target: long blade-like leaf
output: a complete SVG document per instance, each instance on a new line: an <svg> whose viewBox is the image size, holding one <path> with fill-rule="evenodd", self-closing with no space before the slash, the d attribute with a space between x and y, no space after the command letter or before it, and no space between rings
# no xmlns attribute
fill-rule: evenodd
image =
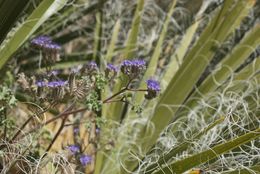
<svg viewBox="0 0 260 174"><path fill-rule="evenodd" d="M260 128L256 129L256 130L243 135L235 139L229 141L225 143L215 146L212 148L184 159L173 163L168 166L161 169L160 171L154 172L154 174L167 173L171 173L180 174L186 171L204 163L210 160L215 158L224 153L242 145L255 139L259 137L260 137Z"/></svg>
<svg viewBox="0 0 260 174"><path fill-rule="evenodd" d="M66 4L67 0L45 0L41 2L41 3L32 13L28 18L21 26L18 30L12 37L4 46L0 51L0 70L6 62L17 50L33 33L40 25L48 19L51 15L55 13L60 9Z"/></svg>

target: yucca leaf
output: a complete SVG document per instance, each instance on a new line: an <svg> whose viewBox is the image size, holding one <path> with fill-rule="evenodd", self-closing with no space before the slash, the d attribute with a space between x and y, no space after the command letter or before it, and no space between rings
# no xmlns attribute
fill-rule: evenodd
<svg viewBox="0 0 260 174"><path fill-rule="evenodd" d="M155 127L155 130L153 135L149 142L150 143L144 142L143 145L146 149L147 147L151 147L151 142L155 142L157 138L161 132L170 121L177 110L178 106L182 104L196 83L202 73L212 58L215 53L213 48L217 45L214 43L222 43L226 38L229 35L233 32L235 28L234 24L237 24L237 20L242 20L236 16L238 16L242 10L246 9L245 6L249 4L251 6L251 1L234 1L235 5L229 12L229 16L225 12L223 15L223 9L225 9L225 2L224 6L220 12L223 16L218 15L213 18L211 22L205 30L201 37L193 48L189 53L178 71L171 81L168 87L161 98L155 109L155 112L151 120ZM222 22L212 29L212 25L215 26L215 22L219 20L222 21L230 21L228 22ZM145 136L146 131L144 128L140 137ZM201 49L193 50L198 48L198 43ZM219 34L219 30L225 33ZM174 107L169 108L169 105Z"/></svg>
<svg viewBox="0 0 260 174"><path fill-rule="evenodd" d="M191 156L179 161L175 162L171 164L166 167L160 168L162 169L154 173L154 174L167 173L172 173L180 174L182 173L206 162L217 157L222 154L236 148L259 137L260 137L260 128L258 128L258 129L238 137L225 143L218 145L215 146L210 149Z"/></svg>
<svg viewBox="0 0 260 174"><path fill-rule="evenodd" d="M112 58L114 54L115 46L118 38L120 27L120 20L118 20L115 25L113 29L113 31L109 47L108 46L108 50L106 56L106 60L107 62L111 62Z"/></svg>
<svg viewBox="0 0 260 174"><path fill-rule="evenodd" d="M190 146L192 144L189 142L185 142L175 147L171 150L162 156L161 156L157 162L152 164L148 166L147 167L145 173L148 174L152 173L158 166L162 166L164 164L174 156L177 156L175 155L180 154ZM225 119L226 118L222 117L221 118L217 120L202 131L196 135L195 134L194 140L199 139L201 137L213 128L224 121Z"/></svg>
<svg viewBox="0 0 260 174"><path fill-rule="evenodd" d="M241 71L236 74L235 75L234 80L246 80L250 78L257 73L260 69L260 57L256 57L258 58L254 58L256 59L242 69Z"/></svg>
<svg viewBox="0 0 260 174"><path fill-rule="evenodd" d="M169 64L167 66L165 73L164 73L161 81L162 89L164 90L167 86L170 81L177 71L180 65L182 64L184 56L188 49L196 31L200 21L198 21L200 20L196 21L187 29L186 33L183 37L176 51L172 56L170 60L171 60Z"/></svg>
<svg viewBox="0 0 260 174"><path fill-rule="evenodd" d="M154 110L154 113L150 121L154 125L152 134L147 127L140 128L135 128L135 131L139 133L139 137L135 141L135 146L139 147L143 151L141 152L148 151L153 146L162 130L168 125L170 121L174 119L174 115L177 110L179 105L183 103L188 95L192 90L197 81L213 57L215 53L216 43L220 44L233 32L241 18L238 18L239 14L244 15L241 11L245 10L249 11L249 9L244 7L248 5L251 7L252 5L252 1L235 1L229 2L225 1L223 6L214 17L210 22L205 30L199 39L186 57L183 63L178 71L171 81L168 87L160 99ZM127 161L128 169L133 169L137 165L137 161ZM131 148L132 153L135 153L134 146L133 149ZM220 31L224 33L219 34ZM125 150L130 151L129 148ZM126 159L122 157L123 161ZM107 165L111 165L109 162ZM172 106L174 107L167 107Z"/></svg>
<svg viewBox="0 0 260 174"><path fill-rule="evenodd" d="M243 169L241 169L230 171L220 173L222 174L249 174L256 173L260 173L260 165L257 165Z"/></svg>
<svg viewBox="0 0 260 174"><path fill-rule="evenodd" d="M122 53L123 59L132 59L134 55L134 50L136 47L136 46L138 39L139 28L141 20L141 16L144 6L145 0L138 0L137 2L137 6L135 12L131 26L131 28L129 32L127 42L126 40L125 48ZM119 102L112 104L110 104L110 108L111 108L110 112L107 114L108 118L118 121L121 117L122 107L123 109L123 104ZM120 74L120 78L121 80L114 86L113 93L115 93L119 91L125 84L126 86L127 77L126 77L122 74Z"/></svg>
<svg viewBox="0 0 260 174"><path fill-rule="evenodd" d="M101 12L97 12L96 15L96 25L94 35L94 41L93 56L93 60L97 60L97 54L99 54L100 48L100 44L102 43L100 43L102 27L102 16ZM98 64L101 62L97 62Z"/></svg>
<svg viewBox="0 0 260 174"><path fill-rule="evenodd" d="M227 79L230 75L231 74L246 60L253 51L259 45L260 41L260 25L256 25L245 37L234 49L229 56L228 54L227 57L222 60L219 65L220 67L214 74L214 72L209 76L204 81L198 88L199 89L196 90L200 92L194 94L193 96L197 97L198 93L204 95L209 92L214 90L215 89Z"/></svg>
<svg viewBox="0 0 260 174"><path fill-rule="evenodd" d="M168 14L167 12L166 18L163 24L162 30L161 32L158 40L151 58L147 67L147 69L142 79L140 86L141 89L143 89L146 87L146 83L145 82L149 77L154 76L156 71L159 58L162 50L162 46L164 42L165 37L167 33L169 24L173 14L176 3L176 0L173 0L170 8ZM136 95L134 99L136 104L141 104L141 103L143 99L143 94L141 93L136 93Z"/></svg>
<svg viewBox="0 0 260 174"><path fill-rule="evenodd" d="M17 50L33 33L40 25L48 19L51 15L55 13L60 9L66 4L67 0L45 0L40 3L40 4L20 27L12 37L4 46L0 51L0 70L6 62Z"/></svg>
<svg viewBox="0 0 260 174"><path fill-rule="evenodd" d="M13 26L17 20L18 16L22 13L27 4L31 1L28 0L16 1L5 0L2 0L0 3L0 19L1 17L0 26L0 45L5 38L7 34Z"/></svg>

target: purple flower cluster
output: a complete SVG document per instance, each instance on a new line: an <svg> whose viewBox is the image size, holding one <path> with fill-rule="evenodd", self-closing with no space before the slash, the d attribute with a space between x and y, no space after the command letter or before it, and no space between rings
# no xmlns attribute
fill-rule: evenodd
<svg viewBox="0 0 260 174"><path fill-rule="evenodd" d="M117 74L118 70L118 68L112 64L107 64L105 71L106 78L107 77L110 79L114 78Z"/></svg>
<svg viewBox="0 0 260 174"><path fill-rule="evenodd" d="M66 85L67 83L67 81L59 80L58 81L54 81L48 82L47 86L52 88L57 87L62 87Z"/></svg>
<svg viewBox="0 0 260 174"><path fill-rule="evenodd" d="M91 156L87 155L81 155L80 158L80 163L84 166L85 166L91 162L92 158Z"/></svg>
<svg viewBox="0 0 260 174"><path fill-rule="evenodd" d="M86 73L90 74L89 73L97 72L98 71L98 67L96 63L97 62L92 61L88 63L82 67L81 72L84 73L82 72Z"/></svg>
<svg viewBox="0 0 260 174"><path fill-rule="evenodd" d="M122 73L123 73L128 76L132 78L134 78L141 74L146 68L146 62L143 60L136 59L134 60L127 60L123 61L121 65L121 69Z"/></svg>
<svg viewBox="0 0 260 174"><path fill-rule="evenodd" d="M150 79L146 81L147 87L147 95L146 93L145 98L149 100L155 98L159 93L161 89L160 86L159 82L155 80L151 79Z"/></svg>
<svg viewBox="0 0 260 174"><path fill-rule="evenodd" d="M58 87L62 87L66 85L67 83L67 81L59 80L57 81L49 81L51 82L40 81L36 82L36 86L41 87L49 87L53 88Z"/></svg>
<svg viewBox="0 0 260 174"><path fill-rule="evenodd" d="M68 146L68 149L74 154L81 152L80 151L80 147L77 145L72 145Z"/></svg>
<svg viewBox="0 0 260 174"><path fill-rule="evenodd" d="M118 70L118 68L112 64L109 63L109 65L108 63L106 69L112 72L117 72Z"/></svg>
<svg viewBox="0 0 260 174"><path fill-rule="evenodd" d="M41 36L34 38L31 42L31 44L41 49L55 51L57 51L61 49L61 47L57 44L52 41L50 37L46 36Z"/></svg>
<svg viewBox="0 0 260 174"><path fill-rule="evenodd" d="M37 87L45 87L46 86L46 82L44 81L37 81L36 84Z"/></svg>

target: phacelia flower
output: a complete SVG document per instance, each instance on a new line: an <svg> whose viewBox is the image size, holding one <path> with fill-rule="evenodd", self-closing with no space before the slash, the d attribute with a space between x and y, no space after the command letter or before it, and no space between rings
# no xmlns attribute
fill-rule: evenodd
<svg viewBox="0 0 260 174"><path fill-rule="evenodd" d="M89 73L87 74L95 72L98 70L98 66L97 66L96 62L92 61L88 63L82 67L81 72L84 73Z"/></svg>
<svg viewBox="0 0 260 174"><path fill-rule="evenodd" d="M46 86L46 82L44 81L37 81L36 84L37 87L45 87Z"/></svg>
<svg viewBox="0 0 260 174"><path fill-rule="evenodd" d="M80 163L84 166L85 166L91 162L92 158L91 156L87 155L81 155L80 158Z"/></svg>
<svg viewBox="0 0 260 174"><path fill-rule="evenodd" d="M74 154L78 153L79 151L80 153L80 147L77 145L71 145L67 147L69 148L68 149Z"/></svg>
<svg viewBox="0 0 260 174"><path fill-rule="evenodd" d="M118 71L118 68L112 64L107 64L105 71L105 76L109 78L114 78L116 75Z"/></svg>
<svg viewBox="0 0 260 174"><path fill-rule="evenodd" d="M80 130L79 128L74 128L73 132L76 134L78 134Z"/></svg>
<svg viewBox="0 0 260 174"><path fill-rule="evenodd" d="M150 79L146 81L147 87L147 95L146 93L145 98L149 100L155 98L159 93L161 89L160 90L160 85L158 81L151 79Z"/></svg>
<svg viewBox="0 0 260 174"><path fill-rule="evenodd" d="M127 60L123 61L123 63L121 65L121 69L122 73L125 73L123 74L130 76L128 77L134 78L141 74L146 68L146 62L144 60L140 60L136 59L134 60Z"/></svg>
<svg viewBox="0 0 260 174"><path fill-rule="evenodd" d="M46 36L41 36L34 38L31 42L31 44L41 49L43 49L53 51L57 51L61 49L61 48L58 44L54 43L50 37Z"/></svg>
<svg viewBox="0 0 260 174"><path fill-rule="evenodd" d="M52 88L57 87L62 87L66 85L67 85L68 82L66 81L59 80L57 81L51 81L47 83L47 86Z"/></svg>

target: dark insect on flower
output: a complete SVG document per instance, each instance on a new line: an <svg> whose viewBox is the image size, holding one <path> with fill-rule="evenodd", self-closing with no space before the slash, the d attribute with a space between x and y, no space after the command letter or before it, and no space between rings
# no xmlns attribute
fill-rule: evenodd
<svg viewBox="0 0 260 174"><path fill-rule="evenodd" d="M159 93L161 89L160 90L160 85L158 81L151 79L150 79L146 81L147 87L147 95L146 93L145 98L149 100L155 98Z"/></svg>
<svg viewBox="0 0 260 174"><path fill-rule="evenodd" d="M74 154L81 152L80 151L80 147L77 145L72 145L68 146L68 149Z"/></svg>
<svg viewBox="0 0 260 174"><path fill-rule="evenodd" d="M105 76L110 79L114 78L117 74L118 70L118 68L112 64L107 64L105 71Z"/></svg>
<svg viewBox="0 0 260 174"><path fill-rule="evenodd" d="M59 80L57 81L51 81L47 83L47 87L55 88L58 87L62 87L66 85L67 85L68 82L66 81Z"/></svg>
<svg viewBox="0 0 260 174"><path fill-rule="evenodd" d="M87 155L81 155L80 158L80 163L84 166L85 166L91 162L92 158L91 156Z"/></svg>
<svg viewBox="0 0 260 174"><path fill-rule="evenodd" d="M144 60L140 60L136 59L134 60L127 60L123 61L123 63L121 65L121 69L122 73L123 73L131 78L135 78L142 73L143 73L143 72L146 68L146 62Z"/></svg>

